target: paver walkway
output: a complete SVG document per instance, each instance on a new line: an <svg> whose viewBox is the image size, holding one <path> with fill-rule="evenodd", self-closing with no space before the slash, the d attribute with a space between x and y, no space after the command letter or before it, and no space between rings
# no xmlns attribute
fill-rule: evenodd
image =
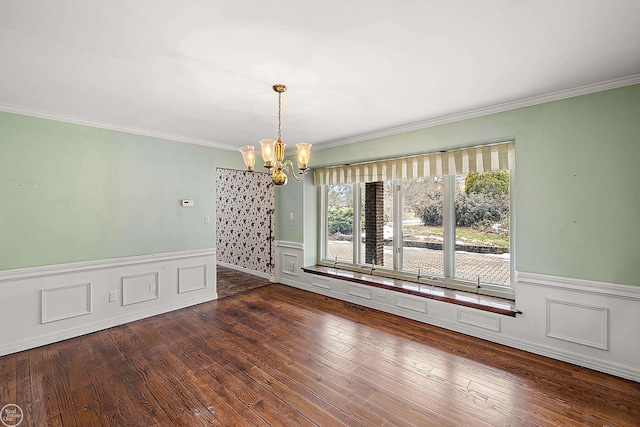
<svg viewBox="0 0 640 427"><path fill-rule="evenodd" d="M495 255L474 253L462 251L456 251L456 277L469 280L476 281L479 275L481 282L505 285L510 285L510 254ZM417 272L420 267L422 276L443 276L443 251L424 248L405 247L403 251L404 269ZM351 241L329 241L327 251L329 259L348 260L352 259L353 250ZM384 246L384 266L393 266L392 246ZM364 244L361 250L364 255Z"/></svg>

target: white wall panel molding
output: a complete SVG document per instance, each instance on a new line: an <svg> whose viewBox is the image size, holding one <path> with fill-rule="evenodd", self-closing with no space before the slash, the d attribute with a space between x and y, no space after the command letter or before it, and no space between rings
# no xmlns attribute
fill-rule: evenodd
<svg viewBox="0 0 640 427"><path fill-rule="evenodd" d="M311 278L311 286L312 288L316 287L321 289L330 290L331 290L331 279L325 277L317 276L313 275Z"/></svg>
<svg viewBox="0 0 640 427"><path fill-rule="evenodd" d="M283 241L277 240L275 243L276 247L283 248L296 249L302 251L304 247L302 243L294 242Z"/></svg>
<svg viewBox="0 0 640 427"><path fill-rule="evenodd" d="M458 316L457 321L465 324L490 330L497 332L501 332L500 325L500 316L494 314L472 310L458 308Z"/></svg>
<svg viewBox="0 0 640 427"><path fill-rule="evenodd" d="M206 249L144 255L82 262L61 264L57 265L33 267L0 271L0 283L5 282L38 277L66 274L83 271L102 269L108 269L125 265L132 265L171 261L202 256L215 256L216 252L215 247Z"/></svg>
<svg viewBox="0 0 640 427"><path fill-rule="evenodd" d="M17 340L0 344L0 356L9 354L76 337L130 322L146 318L210 301L213 299L209 296L198 295L188 299L184 299L167 304L151 307L146 309L126 312L112 318L86 323L69 328L54 331L46 334L31 337L24 336Z"/></svg>
<svg viewBox="0 0 640 427"><path fill-rule="evenodd" d="M608 350L608 315L609 309L605 307L598 307L575 303L571 302L547 299L547 336L604 350Z"/></svg>
<svg viewBox="0 0 640 427"><path fill-rule="evenodd" d="M91 314L92 310L91 283L82 284L51 288L41 290L42 308L41 315L42 319L42 323L47 323L79 316Z"/></svg>
<svg viewBox="0 0 640 427"><path fill-rule="evenodd" d="M208 249L123 258L8 271L0 272L2 279L0 285L3 301L19 301L21 304L3 304L0 314L0 356L93 332L102 329L216 299L217 295L215 284L215 250ZM212 274L207 287L199 288L201 281L187 280L193 288L184 294L179 292L179 270L201 274L203 266Z"/></svg>
<svg viewBox="0 0 640 427"><path fill-rule="evenodd" d="M184 293L206 288L208 285L208 266L205 264L187 267L178 268L178 293Z"/></svg>
<svg viewBox="0 0 640 427"><path fill-rule="evenodd" d="M277 265L275 271L279 283L400 316L533 353L640 382L640 361L636 358L640 351L640 337L635 333L636 325L640 323L640 286L636 287L529 273L517 272L516 301L523 313L514 318L434 300L416 301L391 290L369 287L342 280L302 272L296 277L282 273L282 266ZM303 248L295 243L281 242L277 245L279 258L284 253L297 253L300 260L305 258ZM552 301L550 309L547 301ZM588 331L581 331L584 326Z"/></svg>
<svg viewBox="0 0 640 427"><path fill-rule="evenodd" d="M299 263L298 254L294 253L286 252L282 252L282 273L294 276L298 276L299 272Z"/></svg>
<svg viewBox="0 0 640 427"><path fill-rule="evenodd" d="M422 313L427 313L427 301L425 298L415 297L410 295L406 295L401 293L396 293L395 298L395 306L402 309L406 309ZM378 297L386 298L387 291L382 293L378 290Z"/></svg>
<svg viewBox="0 0 640 427"><path fill-rule="evenodd" d="M373 300L373 292L374 288L370 286L356 284L354 283L347 283L347 293L352 296L354 296L368 300Z"/></svg>
<svg viewBox="0 0 640 427"><path fill-rule="evenodd" d="M141 274L137 275L122 277L122 305L124 306L147 301L157 299L159 298L159 275L158 271L153 273Z"/></svg>
<svg viewBox="0 0 640 427"><path fill-rule="evenodd" d="M554 288L602 295L609 297L615 297L631 299L640 301L640 286L625 285L579 279L554 276L533 273L521 272L516 272L516 290L518 284L524 284Z"/></svg>

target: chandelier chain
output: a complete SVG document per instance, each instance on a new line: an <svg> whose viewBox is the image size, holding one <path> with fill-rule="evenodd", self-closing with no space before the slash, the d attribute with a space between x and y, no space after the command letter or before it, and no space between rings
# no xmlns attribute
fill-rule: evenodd
<svg viewBox="0 0 640 427"><path fill-rule="evenodd" d="M281 139L281 99L282 93L280 92L278 92L278 141L282 140Z"/></svg>

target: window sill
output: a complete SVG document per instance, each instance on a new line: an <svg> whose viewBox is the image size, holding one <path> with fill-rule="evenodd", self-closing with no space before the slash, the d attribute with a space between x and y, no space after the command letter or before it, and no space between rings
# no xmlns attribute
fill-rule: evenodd
<svg viewBox="0 0 640 427"><path fill-rule="evenodd" d="M515 307L515 302L511 300L468 292L437 287L430 285L379 276L319 265L302 268L303 272L367 285L375 287L450 303L513 317L520 313Z"/></svg>

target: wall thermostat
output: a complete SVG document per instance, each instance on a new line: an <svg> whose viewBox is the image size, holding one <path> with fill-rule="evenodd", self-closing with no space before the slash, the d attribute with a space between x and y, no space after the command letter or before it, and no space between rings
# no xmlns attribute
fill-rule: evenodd
<svg viewBox="0 0 640 427"><path fill-rule="evenodd" d="M184 207L190 207L194 206L194 201L191 199L185 199L181 200L181 206Z"/></svg>

